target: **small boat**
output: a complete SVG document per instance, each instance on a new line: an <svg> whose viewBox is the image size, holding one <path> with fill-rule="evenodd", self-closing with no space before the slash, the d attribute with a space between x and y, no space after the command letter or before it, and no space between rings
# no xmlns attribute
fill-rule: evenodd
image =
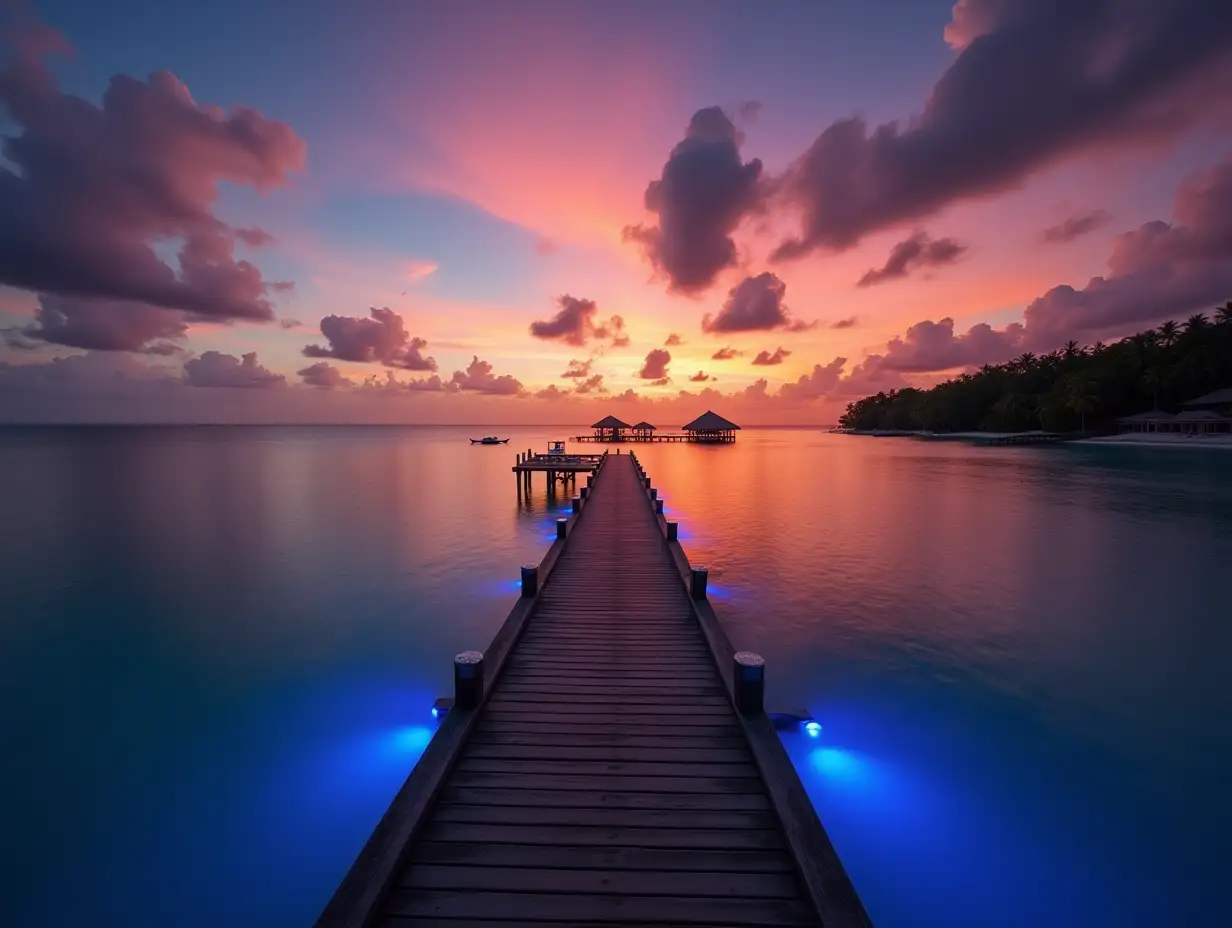
<svg viewBox="0 0 1232 928"><path fill-rule="evenodd" d="M470 439L471 444L493 445L500 444L508 444L509 438L500 439L494 436L485 436L480 439Z"/></svg>

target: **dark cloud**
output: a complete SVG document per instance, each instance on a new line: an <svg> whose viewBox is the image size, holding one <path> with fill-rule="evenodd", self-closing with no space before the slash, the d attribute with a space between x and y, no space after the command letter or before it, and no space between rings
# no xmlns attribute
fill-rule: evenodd
<svg viewBox="0 0 1232 928"><path fill-rule="evenodd" d="M664 347L677 347L684 344L682 337L676 333L670 333L664 343Z"/></svg>
<svg viewBox="0 0 1232 928"><path fill-rule="evenodd" d="M827 328L839 330L852 328L858 325L858 320L856 316L852 316L833 321L826 324Z"/></svg>
<svg viewBox="0 0 1232 928"><path fill-rule="evenodd" d="M745 353L730 347L724 347L717 350L712 356L712 360L729 360L744 354Z"/></svg>
<svg viewBox="0 0 1232 928"><path fill-rule="evenodd" d="M638 378L653 381L655 385L663 385L669 382L668 366L671 361L671 353L661 348L654 348L646 356L643 364L636 374Z"/></svg>
<svg viewBox="0 0 1232 928"><path fill-rule="evenodd" d="M324 317L320 324L321 333L329 343L328 347L313 345L303 348L304 357L325 358L365 363L380 363L386 366L416 371L436 371L438 366L434 358L423 356L422 351L428 345L425 339L410 336L405 329L403 319L388 308L372 307L368 318L331 315Z"/></svg>
<svg viewBox="0 0 1232 928"><path fill-rule="evenodd" d="M807 323L792 319L785 303L786 284L774 274L765 272L754 277L747 277L730 290L721 310L717 315L706 314L702 321L702 330L709 333L782 330L791 331L801 331L817 326L816 322Z"/></svg>
<svg viewBox="0 0 1232 928"><path fill-rule="evenodd" d="M1050 350L1073 338L1081 342L1120 336L1171 317L1204 310L1232 295L1232 153L1217 164L1191 173L1179 186L1174 201L1172 222L1154 221L1114 238L1106 275L1092 278L1083 289L1058 285L1030 304L1024 312L1026 342L1032 350Z"/></svg>
<svg viewBox="0 0 1232 928"><path fill-rule="evenodd" d="M629 338L625 332L623 318L616 314L601 322L598 318L598 307L594 300L574 297L566 294L558 298L559 309L550 320L532 322L529 328L531 336L546 340L558 340L576 347L585 346L590 340L609 341L613 347L623 347L629 345Z"/></svg>
<svg viewBox="0 0 1232 928"><path fill-rule="evenodd" d="M608 391L604 384L604 375L600 374L594 374L577 383L573 392L579 394L602 393L607 393Z"/></svg>
<svg viewBox="0 0 1232 928"><path fill-rule="evenodd" d="M719 107L698 110L691 119L684 139L673 148L660 178L649 183L644 198L645 209L657 215L658 226L637 225L624 228L624 239L641 243L655 268L667 278L671 291L699 293L712 285L720 271L736 265L737 253L732 235L745 215L755 210L762 197L762 164L757 158L745 164L739 152L743 136Z"/></svg>
<svg viewBox="0 0 1232 928"><path fill-rule="evenodd" d="M1226 70L1232 45L1232 5L1214 0L1171 0L1157 3L1126 0L963 0L956 4L946 38L961 51L927 96L923 111L906 123L891 122L871 130L862 118L841 119L824 130L778 184L784 203L803 213L803 233L777 247L776 259L796 258L818 248L845 250L876 229L929 216L952 203L1010 188L1062 156L1095 144L1156 141L1202 121L1221 118L1232 106Z"/></svg>
<svg viewBox="0 0 1232 928"><path fill-rule="evenodd" d="M300 370L298 374L306 385L327 389L345 388L353 385L351 381L343 375L338 368L324 361L320 361Z"/></svg>
<svg viewBox="0 0 1232 928"><path fill-rule="evenodd" d="M35 323L20 330L21 334L32 340L90 350L139 352L167 355L181 350L166 340L181 339L188 331L182 314L132 301L90 299L44 294L39 297Z"/></svg>
<svg viewBox="0 0 1232 928"><path fill-rule="evenodd" d="M495 395L521 395L524 391L522 384L511 375L493 375L493 365L474 356L466 371L456 371L450 381L457 389Z"/></svg>
<svg viewBox="0 0 1232 928"><path fill-rule="evenodd" d="M236 241L261 244L267 236L258 229L234 230L212 214L220 181L267 190L284 184L289 173L304 168L305 144L289 127L242 106L227 113L216 107L198 105L181 82L169 72L154 72L145 83L123 75L113 76L98 105L62 92L43 61L45 54L71 51L56 32L39 27L8 34L7 62L0 72L0 105L15 133L4 137L0 167L0 284L75 298L143 303L209 317L267 320L273 317L268 284L253 264L235 258ZM165 262L153 246L171 241L180 242L176 265Z"/></svg>
<svg viewBox="0 0 1232 928"><path fill-rule="evenodd" d="M968 248L952 238L931 239L924 230L915 231L908 239L895 244L883 267L868 270L857 283L857 287L864 288L906 277L915 271L926 268L943 266L954 263Z"/></svg>
<svg viewBox="0 0 1232 928"><path fill-rule="evenodd" d="M1061 222L1045 229L1041 236L1042 242L1050 244L1064 244L1086 235L1102 227L1111 221L1111 216L1106 210L1097 209L1066 218Z"/></svg>
<svg viewBox="0 0 1232 928"><path fill-rule="evenodd" d="M696 374L692 375L688 378L690 382L706 382L716 380L713 376L707 374L703 371L698 371Z"/></svg>
<svg viewBox="0 0 1232 928"><path fill-rule="evenodd" d="M198 357L184 363L185 380L189 385L203 387L267 388L284 386L286 382L284 377L260 365L255 352L246 353L240 358L215 351L207 351Z"/></svg>
<svg viewBox="0 0 1232 928"><path fill-rule="evenodd" d="M786 357L790 356L792 352L786 349L779 347L772 353L767 350L762 350L756 355L751 364L758 366L771 366L781 364Z"/></svg>
<svg viewBox="0 0 1232 928"><path fill-rule="evenodd" d="M593 360L580 361L575 359L569 361L568 365L565 371L561 374L561 378L574 378L579 379L589 377Z"/></svg>

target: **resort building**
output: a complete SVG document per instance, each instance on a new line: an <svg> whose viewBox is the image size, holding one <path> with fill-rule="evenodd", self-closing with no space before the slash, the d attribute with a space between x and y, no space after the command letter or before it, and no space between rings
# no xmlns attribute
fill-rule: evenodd
<svg viewBox="0 0 1232 928"><path fill-rule="evenodd" d="M740 426L735 424L711 411L708 411L682 427L683 431L689 435L692 441L704 443L731 443L735 441L734 431L740 430Z"/></svg>
<svg viewBox="0 0 1232 928"><path fill-rule="evenodd" d="M1117 420L1118 431L1122 433L1167 433L1187 435L1232 434L1232 388L1226 388L1181 404L1182 411L1176 414L1155 410L1122 417Z"/></svg>

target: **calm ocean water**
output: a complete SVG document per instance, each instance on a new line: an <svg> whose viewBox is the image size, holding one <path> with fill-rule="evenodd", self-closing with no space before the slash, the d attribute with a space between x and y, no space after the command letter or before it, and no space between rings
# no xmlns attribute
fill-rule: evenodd
<svg viewBox="0 0 1232 928"><path fill-rule="evenodd" d="M820 740L788 735L787 746L876 925L1139 926L1222 923L1231 902L1224 877L1232 866L1232 456L1214 452L1082 447L1000 449L790 431L745 430L734 448L652 446L639 449L694 562L708 564L718 612L735 644L766 655L770 709L809 708L825 725ZM510 467L515 452L572 430L508 429L510 447L469 447L479 428L91 428L0 431L0 744L0 867L5 926L301 928L311 924L430 737L429 705L450 690L450 655L486 644L517 595L518 565L547 549L555 516L538 481L530 507L518 508Z"/></svg>

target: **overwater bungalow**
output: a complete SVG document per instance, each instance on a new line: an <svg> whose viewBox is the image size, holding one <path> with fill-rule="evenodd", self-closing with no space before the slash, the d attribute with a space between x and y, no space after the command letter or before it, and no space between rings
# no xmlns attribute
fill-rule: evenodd
<svg viewBox="0 0 1232 928"><path fill-rule="evenodd" d="M656 430L656 426L643 420L632 427L632 432L635 437L644 440L651 438L652 434Z"/></svg>
<svg viewBox="0 0 1232 928"><path fill-rule="evenodd" d="M733 443L735 439L734 431L742 429L740 426L718 415L712 411L708 411L681 428L690 436L690 440L701 443Z"/></svg>
<svg viewBox="0 0 1232 928"><path fill-rule="evenodd" d="M631 426L614 416L608 415L591 426L594 431L594 439L598 441L624 441L625 433L630 430Z"/></svg>

